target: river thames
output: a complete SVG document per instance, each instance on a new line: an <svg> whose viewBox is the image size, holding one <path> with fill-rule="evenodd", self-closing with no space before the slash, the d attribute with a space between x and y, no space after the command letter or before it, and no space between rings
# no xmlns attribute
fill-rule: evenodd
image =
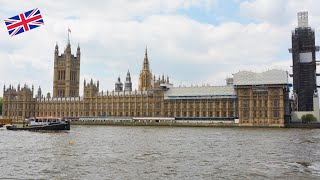
<svg viewBox="0 0 320 180"><path fill-rule="evenodd" d="M70 132L37 132L0 130L0 179L320 179L320 129L272 129L266 128L190 128L168 127L133 127L111 126L72 126Z"/></svg>

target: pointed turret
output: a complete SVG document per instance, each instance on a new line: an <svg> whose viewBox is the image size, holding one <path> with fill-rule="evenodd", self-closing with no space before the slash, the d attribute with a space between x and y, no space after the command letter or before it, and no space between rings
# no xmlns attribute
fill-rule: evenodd
<svg viewBox="0 0 320 180"><path fill-rule="evenodd" d="M125 86L124 91L130 91L131 93L132 89L132 85L131 78L129 70L128 70L126 78Z"/></svg>
<svg viewBox="0 0 320 180"><path fill-rule="evenodd" d="M167 84L169 84L169 76L167 74Z"/></svg>
<svg viewBox="0 0 320 180"><path fill-rule="evenodd" d="M143 65L143 70L148 70L149 72L149 63L147 51L147 46L145 50L145 55Z"/></svg>
<svg viewBox="0 0 320 180"><path fill-rule="evenodd" d="M59 50L58 43L56 41L55 52L55 56L58 56L59 52Z"/></svg>
<svg viewBox="0 0 320 180"><path fill-rule="evenodd" d="M37 92L37 97L40 98L42 97L42 91L40 85Z"/></svg>
<svg viewBox="0 0 320 180"><path fill-rule="evenodd" d="M68 43L66 48L64 52L64 53L69 54L71 54L71 45L72 44Z"/></svg>
<svg viewBox="0 0 320 180"><path fill-rule="evenodd" d="M79 43L78 42L77 53L77 60L80 61L80 57L81 55Z"/></svg>
<svg viewBox="0 0 320 180"><path fill-rule="evenodd" d="M143 63L143 67L141 71L140 70L139 83L139 91L143 91L148 90L153 88L152 81L152 75L150 71L148 56L147 51L147 46L145 50L145 55Z"/></svg>
<svg viewBox="0 0 320 180"><path fill-rule="evenodd" d="M54 62L58 61L59 54L59 50L58 43L56 42L54 54Z"/></svg>

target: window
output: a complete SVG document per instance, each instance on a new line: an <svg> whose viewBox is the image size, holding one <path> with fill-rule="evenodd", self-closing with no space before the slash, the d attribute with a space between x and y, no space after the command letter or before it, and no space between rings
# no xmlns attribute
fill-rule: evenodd
<svg viewBox="0 0 320 180"><path fill-rule="evenodd" d="M224 110L222 117L227 117L227 114Z"/></svg>
<svg viewBox="0 0 320 180"><path fill-rule="evenodd" d="M243 112L243 116L244 118L248 118L249 117L249 113L248 110L244 110Z"/></svg>
<svg viewBox="0 0 320 180"><path fill-rule="evenodd" d="M274 110L273 113L274 118L278 118L279 116L279 111L278 110Z"/></svg>
<svg viewBox="0 0 320 180"><path fill-rule="evenodd" d="M273 107L276 108L280 105L278 104L278 102L279 104L278 99L274 99L273 103Z"/></svg>
<svg viewBox="0 0 320 180"><path fill-rule="evenodd" d="M242 102L242 106L245 108L249 107L249 100L248 99L244 99Z"/></svg>

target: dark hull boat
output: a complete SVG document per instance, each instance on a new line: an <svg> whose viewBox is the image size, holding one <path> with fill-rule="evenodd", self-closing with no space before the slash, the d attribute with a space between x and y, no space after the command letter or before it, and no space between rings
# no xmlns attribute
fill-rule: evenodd
<svg viewBox="0 0 320 180"><path fill-rule="evenodd" d="M47 117L34 117L36 118L32 118L25 120L30 122L25 127L25 122L22 127L14 126L6 126L6 129L9 130L20 130L37 131L48 130L53 131L66 130L70 130L70 121L66 120L61 119L63 118Z"/></svg>
<svg viewBox="0 0 320 180"><path fill-rule="evenodd" d="M24 127L8 126L6 126L7 130L25 130L34 131L47 130L51 130L55 131L60 130L70 130L70 122L66 122L66 123L53 124L43 125L32 126Z"/></svg>

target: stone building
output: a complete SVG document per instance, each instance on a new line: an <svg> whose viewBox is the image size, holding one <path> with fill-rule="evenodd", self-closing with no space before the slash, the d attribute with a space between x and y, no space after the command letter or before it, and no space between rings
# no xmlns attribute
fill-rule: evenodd
<svg viewBox="0 0 320 180"><path fill-rule="evenodd" d="M63 54L59 55L59 49L58 44L56 44L54 54L54 66L53 93L53 97L77 97L79 96L79 92L80 70L80 54L81 56L79 44L78 44L76 55L71 54L71 46L69 40L68 43L65 49Z"/></svg>
<svg viewBox="0 0 320 180"><path fill-rule="evenodd" d="M150 70L148 56L147 52L147 48L146 47L145 54L145 55L143 63L143 67L140 73L139 80L139 86L138 90L141 91L145 91L153 88L152 81L152 74Z"/></svg>
<svg viewBox="0 0 320 180"><path fill-rule="evenodd" d="M124 117L173 117L177 119L222 120L233 120L239 118L240 125L256 126L283 126L289 113L288 94L288 85L287 74L285 71L275 70L259 73L241 72L234 74L233 80L228 77L227 85L223 86L175 87L169 82L169 77L164 75L161 77L152 76L149 65L148 55L146 50L142 69L140 73L139 80L138 90L132 90L132 86L130 72L127 73L124 90L122 84L119 78L114 91L100 91L99 86L99 81L95 82L91 79L88 83L84 80L84 87L83 95L79 96L80 50L79 46L77 49L77 57L71 56L71 47L69 41L65 53L58 57L58 46L56 46L55 53L55 65L53 89L54 90L53 97L48 96L44 97L39 86L38 94L34 97L34 89L27 86L15 88L10 84L9 88L4 87L3 102L3 117L17 121L22 121L24 118L34 116L52 116L76 118L79 117L94 117L101 116Z"/></svg>
<svg viewBox="0 0 320 180"><path fill-rule="evenodd" d="M282 126L290 121L290 108L288 79L288 75L286 71L278 70L271 70L261 73L257 73L245 71L242 71L234 74L234 86L237 93L238 98L239 124L247 126Z"/></svg>

